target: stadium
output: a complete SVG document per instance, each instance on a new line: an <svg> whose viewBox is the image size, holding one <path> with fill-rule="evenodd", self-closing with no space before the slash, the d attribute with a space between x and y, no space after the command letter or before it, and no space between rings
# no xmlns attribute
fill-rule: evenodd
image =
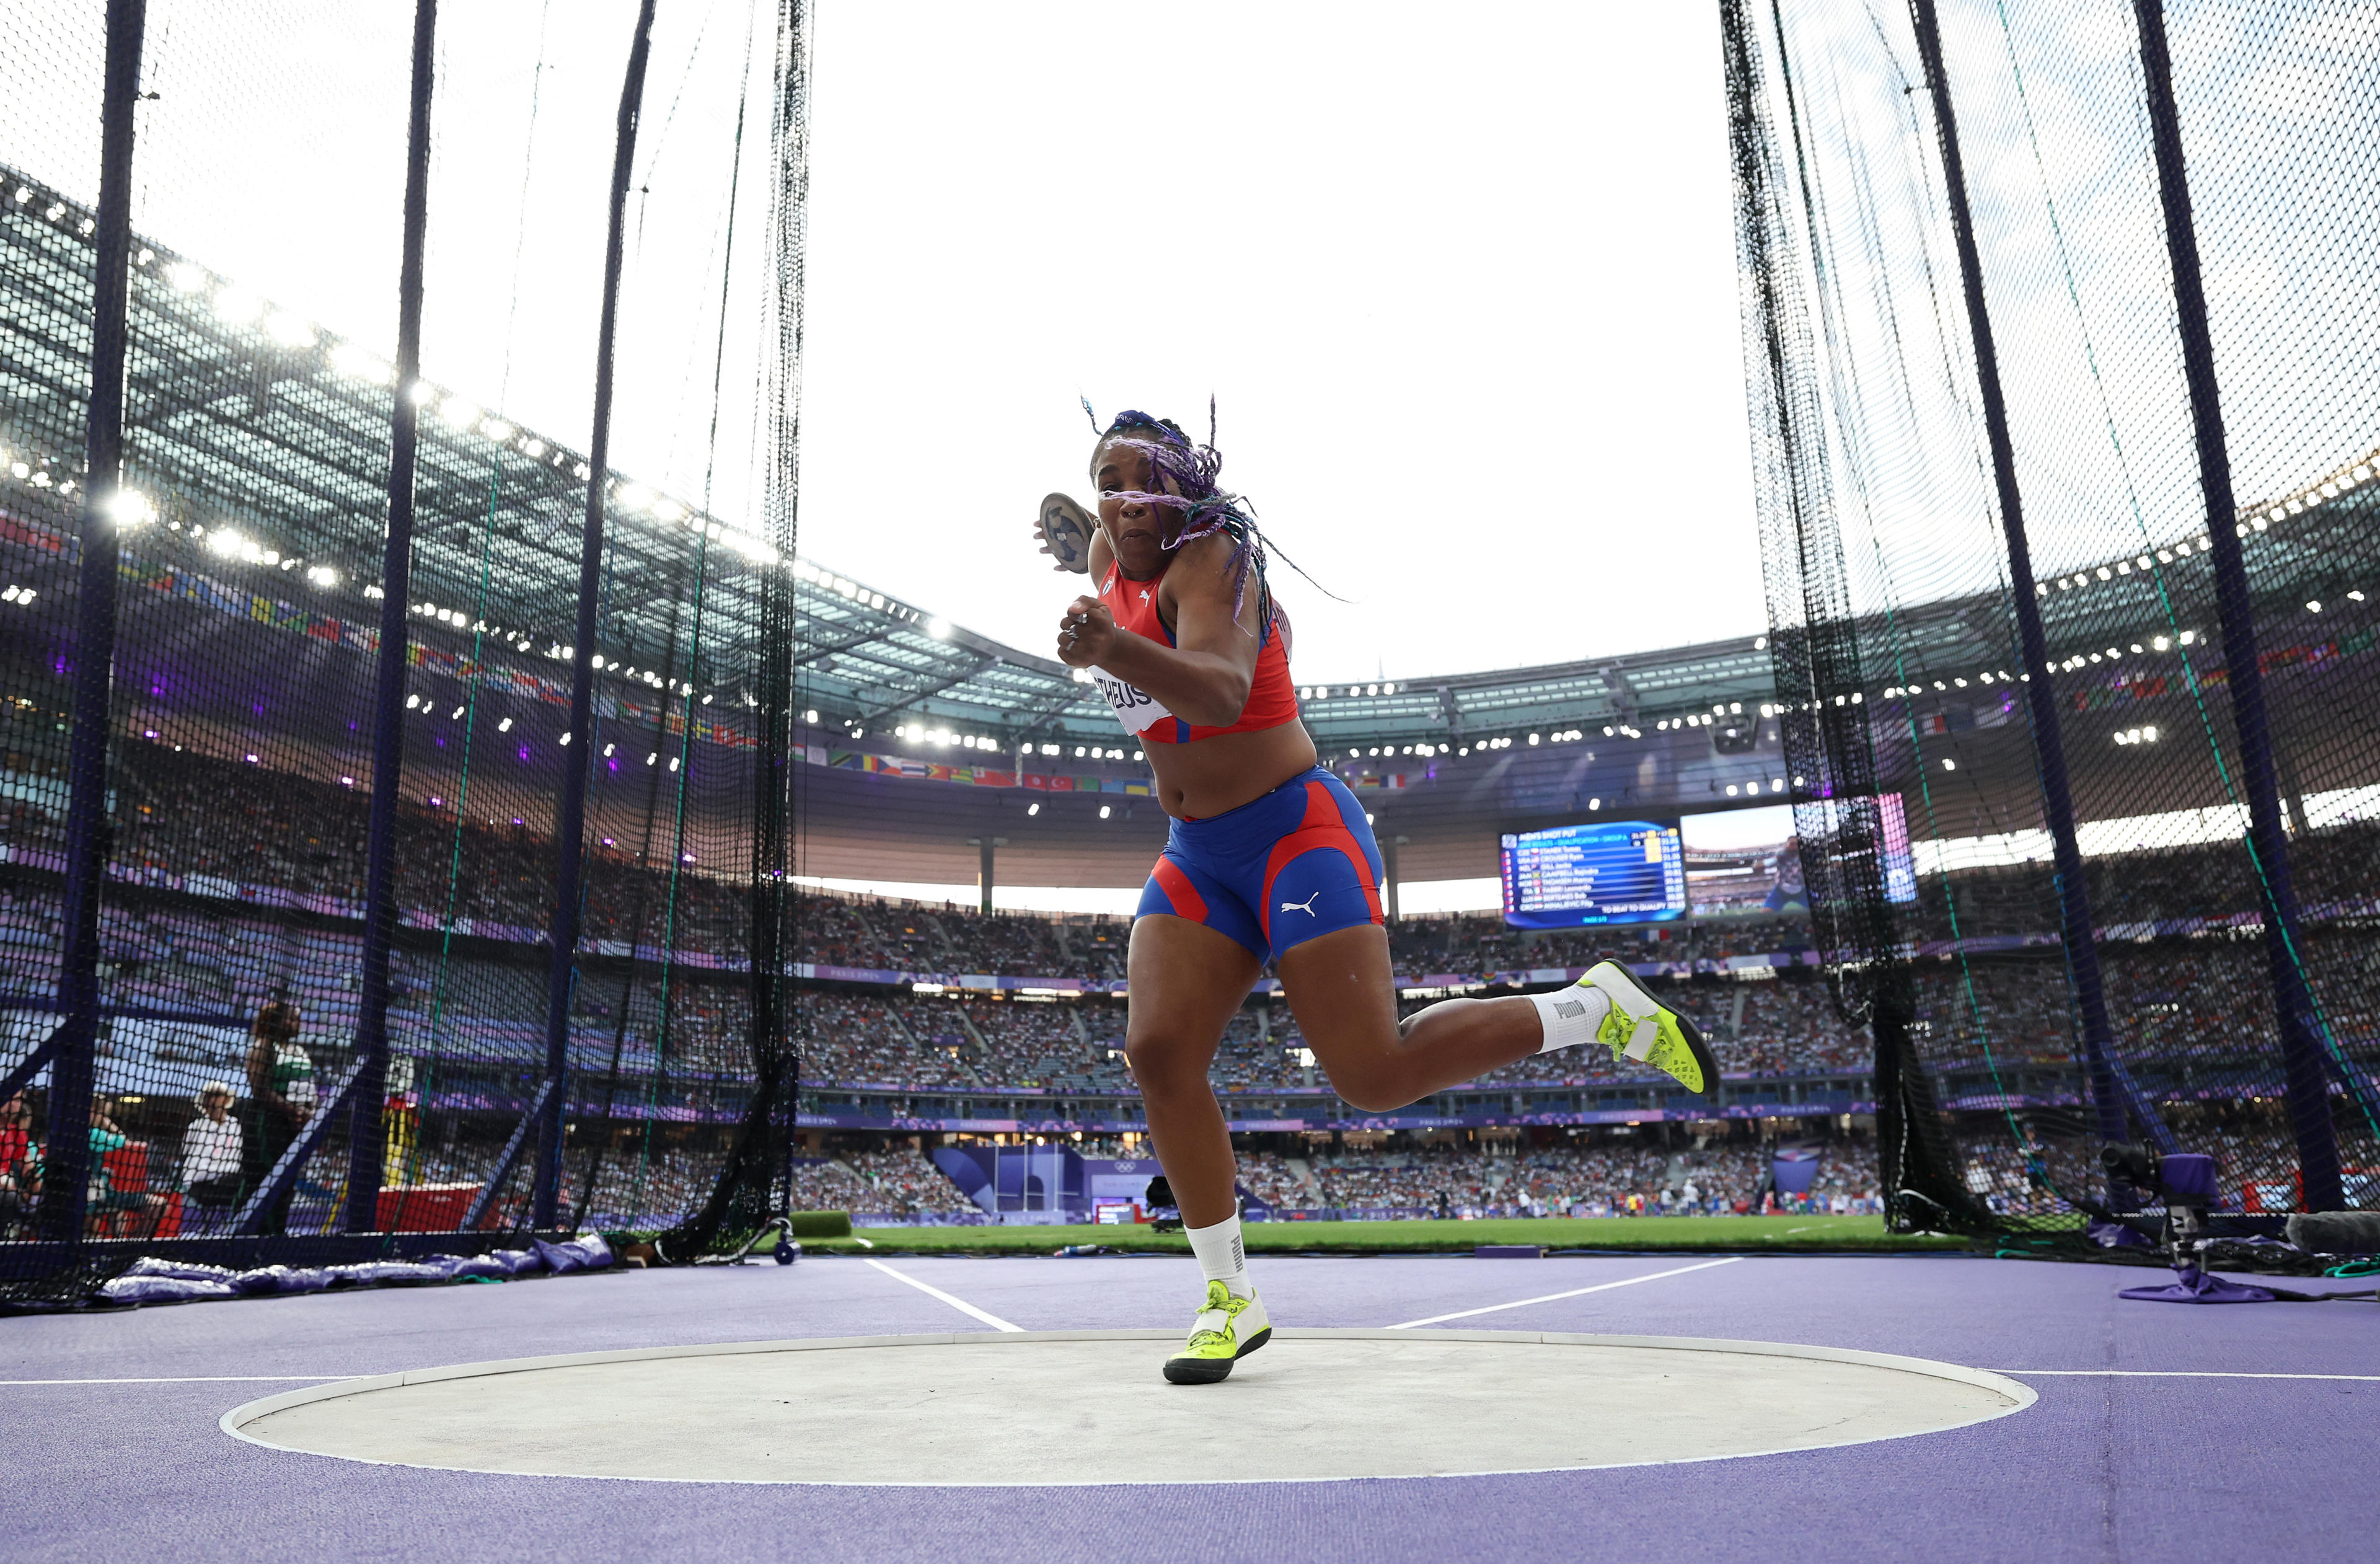
<svg viewBox="0 0 2380 1564"><path fill-rule="evenodd" d="M127 180L188 178L204 154L135 139L143 6L114 0L56 27L96 115L79 160L0 139L0 1294L37 1440L22 1556L85 1550L98 1436L144 1469L204 1440L152 1501L229 1525L250 1493L280 1534L256 1553L463 1548L401 1518L434 1508L492 1551L722 1553L758 1519L769 1549L988 1556L1400 1539L1502 1556L1659 1557L1735 1542L1874 1558L2133 1557L2188 1535L2312 1550L2354 1534L2353 1497L2295 1492L2309 1458L2368 1448L2380 1142L2380 743L2369 718L2380 594L2380 440L2368 354L2303 384L2261 372L2259 352L2367 331L2380 281L2338 237L2333 160L2380 67L2308 6L2252 29L2265 68L2338 69L2359 94L2256 121L2281 197L2191 139L2195 240L2177 132L2261 100L2188 55L2178 111L2160 6L2107 7L2124 65L2079 108L2125 176L2040 164L2041 192L2005 172L2045 132L1985 89L2059 30L2026 18L1992 66L1933 18L1718 6L1765 627L1650 651L1578 642L1577 661L1294 685L1294 718L1370 834L1399 1036L1451 999L1550 1005L1614 972L1709 1050L1700 1084L1619 1045L1539 1050L1391 1105L1334 1079L1278 949L1225 1023L1208 1074L1234 1166L1231 1221L1283 1316L1278 1348L1235 1373L1245 1441L1155 1379L1198 1244L1164 1177L1134 1012L1135 904L1187 818L1090 673L841 570L800 535L801 379L810 162L812 7L756 7L732 175L760 232L752 494L642 481L608 455L635 139L655 6L617 19L628 66L613 170L592 437L437 382L420 354L435 3L403 8L414 69L398 347L342 335L135 215ZM2325 287L2240 297L2243 213L2309 250ZM1980 117L1966 170L1946 110L1883 129L1855 83L1907 77ZM2154 206L2155 265L2101 266L2119 199ZM2186 1450L2253 1447L2278 1465L2236 1488ZM708 406L715 466L733 274L722 275ZM1953 1484L2008 1499L1995 1531L1947 1512ZM2127 289L2156 294L2152 326L2089 312ZM2097 1468L2025 1477L2082 1440ZM1723 1500L1783 1488L1755 1525Z"/></svg>

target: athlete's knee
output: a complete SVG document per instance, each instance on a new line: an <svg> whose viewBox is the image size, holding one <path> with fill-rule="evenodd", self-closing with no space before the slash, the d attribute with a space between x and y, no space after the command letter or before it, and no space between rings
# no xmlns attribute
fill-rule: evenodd
<svg viewBox="0 0 2380 1564"><path fill-rule="evenodd" d="M1409 1105L1420 1096L1414 1072L1401 1055L1393 1051L1386 1051L1342 1061L1328 1070L1332 1087L1343 1100L1362 1111L1372 1112L1388 1111Z"/></svg>
<svg viewBox="0 0 2380 1564"><path fill-rule="evenodd" d="M1125 1056L1135 1081L1146 1095L1168 1096L1210 1090L1207 1065L1186 1040L1175 1035L1157 1033L1127 1037Z"/></svg>

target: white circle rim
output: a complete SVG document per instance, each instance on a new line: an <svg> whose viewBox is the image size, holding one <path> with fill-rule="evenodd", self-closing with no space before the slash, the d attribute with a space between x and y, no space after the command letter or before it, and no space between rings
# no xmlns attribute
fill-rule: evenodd
<svg viewBox="0 0 2380 1564"><path fill-rule="evenodd" d="M1842 1440L1639 1461L1612 1461L1391 1476L1186 1478L1163 1482L1121 1479L961 1483L579 1474L390 1461L283 1446L248 1431L249 1425L287 1408L412 1385L595 1364L683 1358L804 1352L1070 1341L1172 1341L1181 1332L1158 1329L951 1332L716 1343L578 1352L455 1364L334 1381L285 1391L240 1404L222 1413L218 1427L232 1438L278 1452L365 1464L544 1480L728 1485L781 1487L927 1488L1152 1487L1442 1480L1705 1463L1860 1446L1947 1433L2002 1419L2029 1410L2039 1399L2033 1386L1988 1370L1905 1355L1794 1343L1617 1334L1357 1328L1276 1328L1275 1337L1285 1340L1421 1340L1704 1352L1835 1362L1913 1374L1981 1388L2010 1399L2008 1407L1940 1426Z"/></svg>

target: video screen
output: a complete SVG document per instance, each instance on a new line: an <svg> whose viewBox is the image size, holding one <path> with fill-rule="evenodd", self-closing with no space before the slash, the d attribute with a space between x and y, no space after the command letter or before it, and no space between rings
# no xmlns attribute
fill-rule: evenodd
<svg viewBox="0 0 2380 1564"><path fill-rule="evenodd" d="M1690 915L1696 918L1757 918L1806 915L1809 908L1793 806L1780 804L1751 808L1683 816L1679 825ZM1897 794L1879 796L1885 857L1884 880L1887 898L1902 903L1915 900L1915 879L1901 800Z"/></svg>
<svg viewBox="0 0 2380 1564"><path fill-rule="evenodd" d="M1664 823L1638 819L1585 823L1500 837L1503 912L1508 926L1524 928L1557 928L1670 921L1682 916L1687 909L1685 867L1677 828Z"/></svg>

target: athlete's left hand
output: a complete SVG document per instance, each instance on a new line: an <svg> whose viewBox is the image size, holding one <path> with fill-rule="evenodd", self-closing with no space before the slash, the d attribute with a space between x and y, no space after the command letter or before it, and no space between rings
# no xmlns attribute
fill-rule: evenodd
<svg viewBox="0 0 2380 1564"><path fill-rule="evenodd" d="M1084 596L1074 599L1061 623L1058 637L1058 657L1070 667L1087 667L1103 661L1120 633L1110 610L1095 597Z"/></svg>

